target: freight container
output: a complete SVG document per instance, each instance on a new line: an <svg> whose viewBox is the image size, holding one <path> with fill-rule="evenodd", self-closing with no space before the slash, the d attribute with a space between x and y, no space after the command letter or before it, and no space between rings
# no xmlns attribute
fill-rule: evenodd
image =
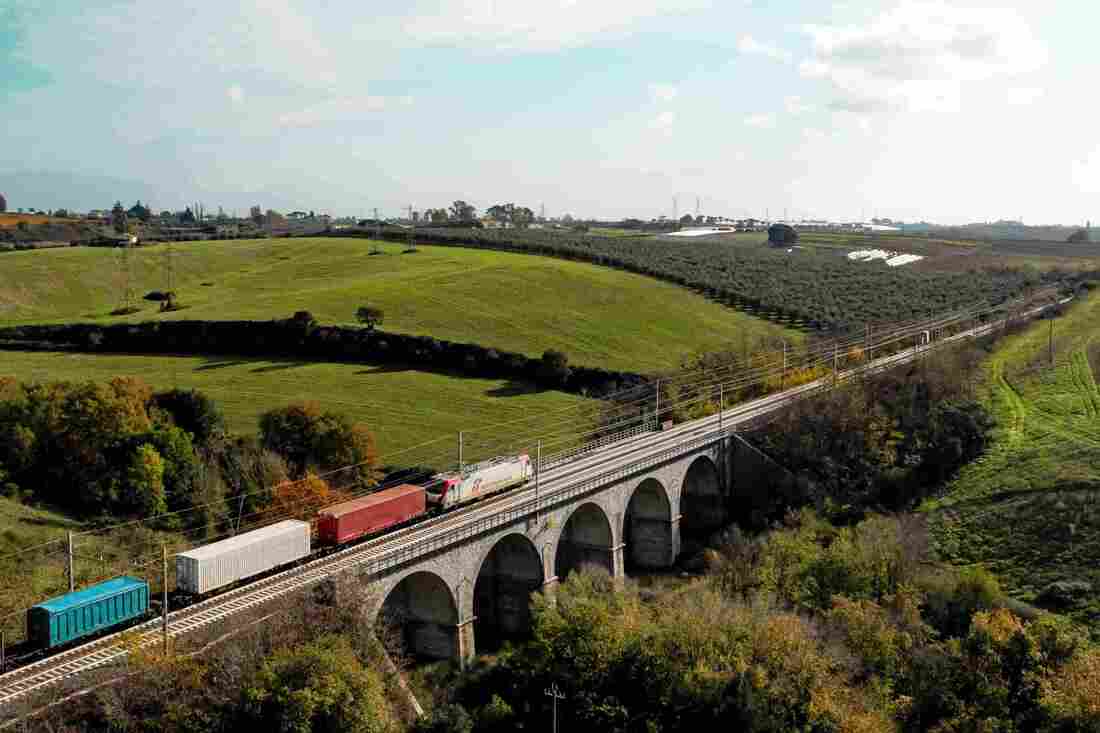
<svg viewBox="0 0 1100 733"><path fill-rule="evenodd" d="M340 503L320 510L318 517L318 540L326 544L341 544L401 523L423 514L426 508L425 492L422 487L404 484L393 488L377 492L365 497Z"/></svg>
<svg viewBox="0 0 1100 733"><path fill-rule="evenodd" d="M529 456L522 454L517 456L501 457L464 467L462 471L435 475L426 488L428 501L446 508L524 483L532 474Z"/></svg>
<svg viewBox="0 0 1100 733"><path fill-rule="evenodd" d="M294 520L286 520L281 522L181 553L176 556L177 588L193 594L201 595L310 555L310 523Z"/></svg>
<svg viewBox="0 0 1100 733"><path fill-rule="evenodd" d="M27 613L28 635L36 648L50 649L145 615L149 607L149 587L146 581L131 577L122 576L50 600L29 609Z"/></svg>

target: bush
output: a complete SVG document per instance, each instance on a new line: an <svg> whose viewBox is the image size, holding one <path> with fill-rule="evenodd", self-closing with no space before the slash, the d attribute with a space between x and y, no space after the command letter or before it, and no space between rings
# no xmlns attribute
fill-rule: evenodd
<svg viewBox="0 0 1100 733"><path fill-rule="evenodd" d="M243 690L240 726L257 726L256 730L307 733L314 731L338 731L342 733L383 733L391 724L382 681L376 672L363 666L346 639L329 635L302 647L279 651L261 667L253 681Z"/></svg>

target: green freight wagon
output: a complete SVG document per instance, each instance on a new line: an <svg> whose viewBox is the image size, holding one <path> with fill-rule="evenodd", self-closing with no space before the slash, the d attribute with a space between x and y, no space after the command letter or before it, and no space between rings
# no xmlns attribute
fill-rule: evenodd
<svg viewBox="0 0 1100 733"><path fill-rule="evenodd" d="M50 649L76 640L145 615L149 607L149 587L146 581L132 577L122 576L50 600L29 609L27 622L29 638L37 648Z"/></svg>

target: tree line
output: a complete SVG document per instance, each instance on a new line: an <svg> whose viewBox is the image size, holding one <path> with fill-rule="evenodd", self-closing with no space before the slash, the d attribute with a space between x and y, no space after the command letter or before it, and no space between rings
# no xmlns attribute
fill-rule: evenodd
<svg viewBox="0 0 1100 733"><path fill-rule="evenodd" d="M355 464L356 468L339 474L341 489L367 488L377 482L380 470L373 436L367 427L310 403L297 403L262 414L256 435L228 435L222 413L213 400L199 392L174 389L156 393L139 379L119 377L105 383L83 382L23 383L7 376L0 379L0 491L9 497L59 508L81 519L110 521L126 517L160 517L156 524L164 529L188 528L215 534L231 510L225 498L243 494L240 505L231 508L245 514L271 509L293 514L316 508L307 501L334 498L338 492L316 476L334 469Z"/></svg>
<svg viewBox="0 0 1100 733"><path fill-rule="evenodd" d="M476 377L511 379L535 384L540 387L599 397L647 382L647 378L640 374L569 364L567 355L551 349L538 358L478 345L376 330L379 314L365 307L361 316L366 328L319 325L306 310L288 319L265 321L170 321L110 325L92 324L28 325L0 329L2 346L55 348L66 346L82 350L145 353L192 353L270 356L390 364L394 363Z"/></svg>

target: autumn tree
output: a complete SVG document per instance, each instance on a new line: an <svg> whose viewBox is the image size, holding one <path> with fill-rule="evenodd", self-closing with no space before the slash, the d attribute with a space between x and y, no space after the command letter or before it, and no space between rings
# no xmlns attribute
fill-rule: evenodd
<svg viewBox="0 0 1100 733"><path fill-rule="evenodd" d="M165 466L163 460L155 447L146 443L141 445L133 455L125 476L124 493L124 501L134 513L144 516L163 514L167 509L167 505L164 481Z"/></svg>
<svg viewBox="0 0 1100 733"><path fill-rule="evenodd" d="M309 470L325 473L337 469L347 469L338 476L341 485L358 484L364 486L374 485L378 478L378 458L373 436L365 425L352 422L342 414L323 411L316 402L300 402L262 414L260 421L261 445L283 457L286 461L293 477L302 477Z"/></svg>
<svg viewBox="0 0 1100 733"><path fill-rule="evenodd" d="M242 710L245 725L253 729L286 733L311 733L315 731L339 731L343 733L382 733L391 727L384 684L378 673L362 663L347 640L336 636L326 636L302 647L280 650L264 663L252 681L243 691Z"/></svg>
<svg viewBox="0 0 1100 733"><path fill-rule="evenodd" d="M382 309L372 306L363 306L357 309L356 314L357 320L365 326L369 330L373 331L376 326L381 325L384 319L384 313Z"/></svg>
<svg viewBox="0 0 1100 733"><path fill-rule="evenodd" d="M307 472L303 478L292 481L286 481L275 486L272 493L272 499L269 508L274 515L305 520L312 518L318 509L338 502L343 499L343 495L331 487L329 483L312 472Z"/></svg>

